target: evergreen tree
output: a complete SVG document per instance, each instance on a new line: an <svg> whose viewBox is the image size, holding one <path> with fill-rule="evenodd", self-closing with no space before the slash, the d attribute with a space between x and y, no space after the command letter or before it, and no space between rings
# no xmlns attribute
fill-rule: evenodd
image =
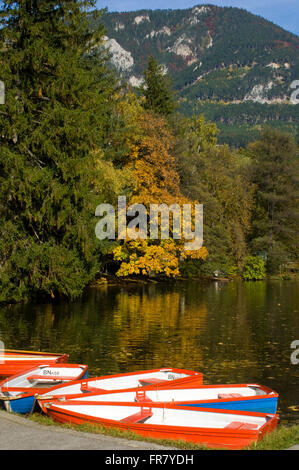
<svg viewBox="0 0 299 470"><path fill-rule="evenodd" d="M111 97L114 87L114 79L108 71L106 55L98 46L102 43L104 31L102 25L90 31L90 9L96 5L93 0L71 1L30 0L10 1L1 1L0 56L1 80L5 83L6 91L5 105L0 106L0 292L0 301L17 301L35 294L78 296L98 269L97 242L94 232L95 223L94 212L99 201L95 189L97 178L97 150L102 144L111 108Z"/></svg>
<svg viewBox="0 0 299 470"><path fill-rule="evenodd" d="M175 98L170 84L170 79L168 75L164 73L163 68L156 60L153 56L151 56L146 70L144 75L145 81L144 91L145 101L144 107L146 109L165 116L173 114L176 108Z"/></svg>
<svg viewBox="0 0 299 470"><path fill-rule="evenodd" d="M240 168L238 155L232 152L228 146L217 145L217 138L218 130L215 124L205 121L203 116L181 119L176 122L176 135L175 154L180 177L182 194L203 204L204 218L204 244L207 248L209 255L204 263L197 263L201 274L212 275L214 271L222 271L226 275L233 266L240 268L247 253L246 236L250 228L250 223L252 204L252 186L244 176ZM196 273L192 266L192 273Z"/></svg>
<svg viewBox="0 0 299 470"><path fill-rule="evenodd" d="M298 208L299 188L299 166L297 145L293 137L289 134L268 128L262 135L260 140L250 145L250 149L252 157L252 181L256 187L255 196L255 208L253 216L253 229L250 240L252 252L256 254L262 254L267 256L267 266L268 272L273 273L278 271L280 266L288 261L298 258L298 228L299 212Z"/></svg>

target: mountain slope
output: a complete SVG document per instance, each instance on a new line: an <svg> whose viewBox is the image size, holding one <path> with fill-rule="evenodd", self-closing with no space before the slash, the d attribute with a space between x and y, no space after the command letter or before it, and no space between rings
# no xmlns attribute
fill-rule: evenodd
<svg viewBox="0 0 299 470"><path fill-rule="evenodd" d="M294 105L290 104L291 83L299 78L299 38L268 21L242 9L204 5L184 10L144 10L135 12L115 13L105 13L102 20L107 30L107 44L112 54L112 62L123 78L133 86L139 86L142 82L143 73L151 53L162 64L171 77L179 98L182 113L203 112L205 105L209 104L210 117L213 117L211 102L214 107L214 114L219 115L219 107L238 105L243 117L239 120L235 110L232 114L237 116L230 125L249 121L250 125L256 125L260 123L258 119L252 119L252 110L246 119L246 102L252 107L252 103L263 104L258 113L261 123L270 120L263 112L269 106L276 106L272 113L276 121L280 119L280 108L284 105L283 120L287 114L286 123L297 125L296 113L294 113Z"/></svg>

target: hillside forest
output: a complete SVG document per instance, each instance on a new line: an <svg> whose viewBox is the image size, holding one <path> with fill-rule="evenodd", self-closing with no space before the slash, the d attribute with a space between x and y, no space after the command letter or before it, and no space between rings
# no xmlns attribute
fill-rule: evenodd
<svg viewBox="0 0 299 470"><path fill-rule="evenodd" d="M219 127L202 112L187 116L179 112L171 81L155 57L151 56L144 69L144 87L137 92L127 83L121 83L115 70L110 67L108 51L103 47L105 29L101 21L102 12L94 10L96 2L89 0L53 1L1 1L0 32L0 78L5 85L5 103L0 108L0 302L12 303L39 297L53 299L78 297L91 282L108 275L121 279L134 278L162 280L221 277L239 277L245 280L257 280L273 275L287 276L289 272L295 273L298 260L298 146L294 135L278 128L262 128L257 139L244 146L237 148L218 142ZM204 218L203 247L186 253L183 240L173 239L131 239L99 240L95 235L95 208L102 203L116 205L119 195L126 196L127 204L203 204ZM97 27L90 28L91 14Z"/></svg>

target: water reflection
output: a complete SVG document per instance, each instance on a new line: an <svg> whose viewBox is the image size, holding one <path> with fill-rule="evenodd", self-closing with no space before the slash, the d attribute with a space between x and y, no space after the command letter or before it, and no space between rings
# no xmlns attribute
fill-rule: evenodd
<svg viewBox="0 0 299 470"><path fill-rule="evenodd" d="M69 353L71 362L88 363L91 375L97 375L167 366L195 369L203 372L205 383L238 383L255 382L267 385L280 393L279 405L283 421L292 422L298 419L298 413L290 408L298 403L299 365L292 365L290 361L291 350L290 345L293 340L299 339L298 292L299 283L295 281L285 282L264 282L250 283L234 282L226 283L218 282L205 284L197 282L167 284L132 285L125 287L102 287L89 290L79 301L68 303L35 305L31 304L0 308L0 323L1 339L7 348L24 349L36 349Z"/></svg>

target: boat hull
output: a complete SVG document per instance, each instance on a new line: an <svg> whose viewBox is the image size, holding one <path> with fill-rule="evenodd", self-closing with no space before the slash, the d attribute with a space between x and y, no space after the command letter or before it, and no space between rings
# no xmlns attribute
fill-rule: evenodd
<svg viewBox="0 0 299 470"><path fill-rule="evenodd" d="M124 390L105 391L89 394L77 394L66 396L68 400L82 401L115 402L146 403L150 406L151 403L170 403L176 406L187 406L197 408L204 408L243 411L258 412L275 414L277 410L278 393L265 386L256 384L201 385L193 386L187 386L183 388L175 388L163 386L159 388L155 386L141 387Z"/></svg>
<svg viewBox="0 0 299 470"><path fill-rule="evenodd" d="M36 394L44 393L52 387L50 384L47 388L38 386L30 387L10 387L8 384L23 377L22 373L5 380L0 383L0 400L2 403L4 408L9 412L24 414L28 414L38 408L38 403L35 398ZM83 380L88 379L89 374L87 365L78 365L78 370L82 372L77 375L76 379L81 379ZM73 368L77 365L69 364L56 364L52 367L58 369L61 367L66 370ZM37 370L35 369L31 369L25 373L27 374Z"/></svg>
<svg viewBox="0 0 299 470"><path fill-rule="evenodd" d="M57 354L44 352L32 351L8 350L0 350L0 381L8 377L18 374L27 369L42 364L67 363L69 358L68 354Z"/></svg>
<svg viewBox="0 0 299 470"><path fill-rule="evenodd" d="M134 424L91 416L85 415L83 413L67 410L58 405L58 402L54 402L48 405L48 415L58 422L63 423L67 423L76 425L89 424L96 426L112 428L125 431L129 431L141 436L160 440L183 441L202 445L208 448L215 448L237 450L243 449L253 443L258 441L267 433L273 431L278 425L278 415L269 415L269 419L262 427L257 430L248 429L208 428L167 425L163 425L140 423ZM248 413L234 412L235 419L239 419L240 416L246 420ZM154 404L151 408L160 407L171 408L171 404L167 406ZM268 416L261 413L251 413L250 416ZM206 408L201 410L208 413L216 411ZM177 410L185 410L191 408L185 407L176 407ZM221 410L216 413L228 413L225 410ZM119 406L129 404L119 403ZM198 410L194 410L193 413L198 413ZM70 404L72 400L66 403ZM114 407L117 404L113 403Z"/></svg>
<svg viewBox="0 0 299 470"><path fill-rule="evenodd" d="M34 410L35 400L35 399L34 395L25 395L25 393L22 397L11 400L3 400L3 404L6 411L15 413L24 414L30 413L30 412Z"/></svg>
<svg viewBox="0 0 299 470"><path fill-rule="evenodd" d="M229 410L244 411L248 411L275 414L277 411L278 397L270 398L260 398L244 400L237 400L216 402L194 403L183 402L178 404L180 406L187 406L200 408L204 408L208 407L215 410L220 409Z"/></svg>

